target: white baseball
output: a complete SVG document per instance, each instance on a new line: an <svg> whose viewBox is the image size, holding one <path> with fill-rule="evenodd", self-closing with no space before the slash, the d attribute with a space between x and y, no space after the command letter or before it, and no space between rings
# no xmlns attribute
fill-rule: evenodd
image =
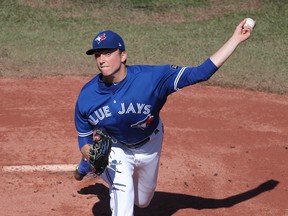
<svg viewBox="0 0 288 216"><path fill-rule="evenodd" d="M255 21L251 18L247 18L245 24L244 23L244 28L247 27L253 29L255 25Z"/></svg>

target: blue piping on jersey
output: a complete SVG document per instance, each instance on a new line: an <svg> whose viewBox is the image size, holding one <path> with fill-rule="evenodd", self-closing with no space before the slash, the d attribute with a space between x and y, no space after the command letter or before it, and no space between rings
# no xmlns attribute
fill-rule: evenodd
<svg viewBox="0 0 288 216"><path fill-rule="evenodd" d="M179 72L174 82L174 90L177 91L180 89L177 87L179 80L181 77L183 73L187 67L183 67Z"/></svg>
<svg viewBox="0 0 288 216"><path fill-rule="evenodd" d="M84 137L89 136L92 134L93 134L93 130L90 131L85 133L78 132L78 136L80 137Z"/></svg>

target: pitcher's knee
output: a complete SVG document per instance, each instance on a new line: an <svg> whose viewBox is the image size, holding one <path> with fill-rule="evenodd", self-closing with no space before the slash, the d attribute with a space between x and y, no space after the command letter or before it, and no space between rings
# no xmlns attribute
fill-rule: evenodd
<svg viewBox="0 0 288 216"><path fill-rule="evenodd" d="M145 208L148 207L153 197L154 193L150 194L148 194L150 195L144 198L143 196L142 199L135 199L134 203L137 207L141 208Z"/></svg>
<svg viewBox="0 0 288 216"><path fill-rule="evenodd" d="M151 200L147 201L149 202L141 203L135 203L136 206L140 208L145 208L149 206Z"/></svg>

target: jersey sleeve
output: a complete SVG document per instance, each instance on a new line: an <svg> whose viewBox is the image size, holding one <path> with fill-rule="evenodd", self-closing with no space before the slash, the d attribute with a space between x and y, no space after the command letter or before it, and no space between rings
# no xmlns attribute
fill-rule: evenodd
<svg viewBox="0 0 288 216"><path fill-rule="evenodd" d="M174 88L177 90L187 86L195 84L200 82L207 81L218 69L214 63L212 62L210 58L208 58L208 59L198 66L194 67L188 67L179 72L178 77L178 79L176 79Z"/></svg>
<svg viewBox="0 0 288 216"><path fill-rule="evenodd" d="M203 81L207 81L218 69L212 61L211 61L209 57L208 59L198 66L194 67L182 67L171 65L168 67L162 69L165 70L164 74L161 79L160 85L160 97L163 97L173 93L187 86L195 84Z"/></svg>
<svg viewBox="0 0 288 216"><path fill-rule="evenodd" d="M78 139L79 149L81 150L82 147L86 144L92 144L93 142L92 133L93 135L93 126L89 123L87 118L83 112L82 114L78 104L78 100L75 107L75 115L74 122L75 120L75 125L78 135Z"/></svg>

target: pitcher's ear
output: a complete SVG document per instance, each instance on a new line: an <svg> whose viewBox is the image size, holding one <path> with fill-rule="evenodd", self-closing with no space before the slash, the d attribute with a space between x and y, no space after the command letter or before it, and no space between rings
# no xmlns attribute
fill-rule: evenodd
<svg viewBox="0 0 288 216"><path fill-rule="evenodd" d="M126 51L122 51L121 54L121 62L124 63L127 61L127 52Z"/></svg>

